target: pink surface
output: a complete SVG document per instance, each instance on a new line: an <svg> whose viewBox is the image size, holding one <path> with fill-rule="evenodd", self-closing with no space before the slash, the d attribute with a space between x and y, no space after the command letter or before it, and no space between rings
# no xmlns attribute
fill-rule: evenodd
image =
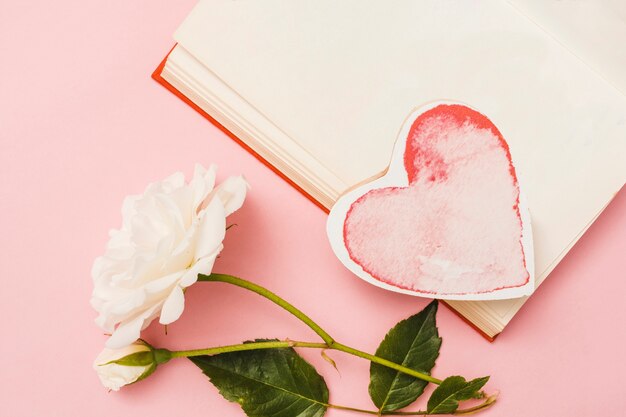
<svg viewBox="0 0 626 417"><path fill-rule="evenodd" d="M238 406L224 401L191 363L179 359L163 367L147 380L117 393L106 393L90 366L106 339L92 321L96 315L88 303L92 287L90 270L93 258L102 253L109 228L120 226L120 204L125 195L142 191L146 184L181 169L191 175L194 162L219 162L221 178L243 172L254 187L243 209L232 217L239 226L228 231L226 247L215 269L252 279L276 291L301 307L343 342L372 352L390 325L422 308L428 301L380 290L350 275L334 257L325 237L325 214L148 76L172 45L171 34L195 2L139 1L125 2L0 2L0 197L2 257L0 272L2 279L0 366L0 416L20 417L141 415L158 416L242 416ZM499 338L492 345L443 307L438 317L444 347L434 372L437 377L457 373L470 377L492 374L487 390L501 390L500 403L484 416L613 416L622 414L626 404L621 377L626 371L623 355L626 279L626 195L623 191ZM165 336L157 324L145 334L151 341L169 348L192 348L267 336L315 339L308 330L269 303L239 289L219 284L201 284L188 289L186 311ZM314 352L306 351L330 384L334 403L368 407L366 362L334 352L341 374L337 373ZM328 416L350 416L344 412L331 411Z"/></svg>
<svg viewBox="0 0 626 417"><path fill-rule="evenodd" d="M506 141L487 117L463 105L439 105L417 116L406 136L398 139L406 142L404 158L394 160L389 172L402 172L401 180L408 177L409 187L394 186L370 190L355 201L347 212L344 225L344 241L351 258L374 278L394 286L432 295L458 295L490 293L500 289L523 286L529 279L522 244L522 224L519 209L519 188Z"/></svg>

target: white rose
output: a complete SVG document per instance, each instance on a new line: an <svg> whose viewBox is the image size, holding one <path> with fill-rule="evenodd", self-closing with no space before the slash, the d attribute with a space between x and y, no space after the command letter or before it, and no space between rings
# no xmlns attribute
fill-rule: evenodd
<svg viewBox="0 0 626 417"><path fill-rule="evenodd" d="M99 314L95 322L103 329L112 334L105 345L109 348L120 348L129 345L139 338L141 330L147 327L153 319L160 316L160 323L169 324L178 319L184 308L184 289L196 282L198 273L209 274L216 258L221 250L226 228L226 217L242 205L248 186L243 177L230 177L214 188L216 168L212 166L207 170L197 164L192 180L186 185L183 173L176 173L161 182L150 184L142 195L129 196L125 199L122 209L123 222L121 229L111 231L105 254L95 260L92 270L94 285L91 303Z"/></svg>
<svg viewBox="0 0 626 417"><path fill-rule="evenodd" d="M142 379L152 373L156 367L156 363L152 361L141 366L123 365L111 362L119 360L135 353L152 351L149 346L139 341L134 343L121 349L104 349L95 360L93 366L104 386L114 391L118 391L123 386L134 383L141 378Z"/></svg>

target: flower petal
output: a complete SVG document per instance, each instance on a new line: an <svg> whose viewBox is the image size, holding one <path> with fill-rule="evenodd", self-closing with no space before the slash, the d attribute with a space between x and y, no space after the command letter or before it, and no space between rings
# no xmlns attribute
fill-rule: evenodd
<svg viewBox="0 0 626 417"><path fill-rule="evenodd" d="M169 324L177 320L181 315L184 309L184 295L183 291L181 287L177 285L174 288L171 293L165 301L162 309L159 321L162 324Z"/></svg>
<svg viewBox="0 0 626 417"><path fill-rule="evenodd" d="M106 348L113 349L120 349L129 345L135 341L140 337L140 332L144 323L144 318L142 314L129 321L120 323L111 336L105 343Z"/></svg>
<svg viewBox="0 0 626 417"><path fill-rule="evenodd" d="M198 278L198 274L202 273L207 275L211 273L215 260L217 256L221 250L221 244L220 247L212 254L197 261L185 274L180 281L179 284L182 288L188 287L196 282Z"/></svg>
<svg viewBox="0 0 626 417"><path fill-rule="evenodd" d="M238 176L234 177L229 177L215 188L215 193L222 203L224 205L226 216L230 215L241 207L244 201L249 186L243 176Z"/></svg>
<svg viewBox="0 0 626 417"><path fill-rule="evenodd" d="M119 391L119 389L138 380L146 370L146 367L124 366L113 364L106 365L106 369L100 369L100 366L94 366L94 367L100 380L104 387L114 391Z"/></svg>
<svg viewBox="0 0 626 417"><path fill-rule="evenodd" d="M224 207L218 199L212 199L207 206L201 213L200 225L197 231L197 239L194 262L213 253L220 247L225 236L226 228L226 224Z"/></svg>
<svg viewBox="0 0 626 417"><path fill-rule="evenodd" d="M120 349L113 349L105 348L96 358L93 365L94 367L103 365L111 361L119 359L131 354L144 351L148 351L151 349L145 344L140 342L136 342Z"/></svg>
<svg viewBox="0 0 626 417"><path fill-rule="evenodd" d="M149 294L156 294L163 291L176 284L186 271L178 271L169 275L156 279L145 285L144 290Z"/></svg>
<svg viewBox="0 0 626 417"><path fill-rule="evenodd" d="M215 184L216 172L217 168L214 164L209 166L208 170L199 164L196 164L193 177L189 184L190 187L193 191L194 195L193 206L194 204L194 209L199 210L203 201L210 192L212 192Z"/></svg>

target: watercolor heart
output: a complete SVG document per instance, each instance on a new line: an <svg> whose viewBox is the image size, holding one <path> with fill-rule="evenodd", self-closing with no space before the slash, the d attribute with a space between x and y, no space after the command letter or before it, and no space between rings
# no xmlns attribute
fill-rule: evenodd
<svg viewBox="0 0 626 417"><path fill-rule="evenodd" d="M531 294L534 288L532 233L528 213L507 143L498 129L486 116L463 104L438 102L420 109L408 118L396 143L390 167L384 176L350 191L339 199L329 214L327 230L331 246L342 263L358 276L373 284L393 291L426 297L469 300L513 298Z"/></svg>

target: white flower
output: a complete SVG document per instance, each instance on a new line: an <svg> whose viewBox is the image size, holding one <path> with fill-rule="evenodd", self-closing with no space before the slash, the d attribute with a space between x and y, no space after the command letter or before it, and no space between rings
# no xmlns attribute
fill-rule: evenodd
<svg viewBox="0 0 626 417"><path fill-rule="evenodd" d="M176 173L161 182L150 184L142 195L129 196L125 199L122 209L123 223L121 229L111 231L105 254L95 260L92 270L94 285L91 303L99 314L95 322L103 329L113 335L106 342L107 348L121 348L134 342L153 319L160 316L160 323L169 324L178 319L184 308L184 289L196 282L198 273L209 274L221 249L226 227L226 217L242 205L248 186L243 177L230 177L214 189L216 168L212 166L207 170L197 164L192 180L186 185L183 173Z"/></svg>
<svg viewBox="0 0 626 417"><path fill-rule="evenodd" d="M156 368L156 363L153 359L143 362L145 364L136 366L119 364L114 362L133 354L140 352L149 352L153 349L147 345L139 341L134 343L121 349L104 349L95 360L93 366L104 386L114 391L118 391L121 387L135 382L141 378L142 379L151 374Z"/></svg>

